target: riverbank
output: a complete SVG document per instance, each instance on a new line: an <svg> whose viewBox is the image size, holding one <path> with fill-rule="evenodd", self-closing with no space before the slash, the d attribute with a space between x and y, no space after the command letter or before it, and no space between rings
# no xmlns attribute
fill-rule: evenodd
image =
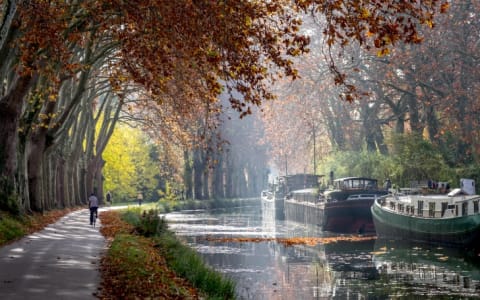
<svg viewBox="0 0 480 300"><path fill-rule="evenodd" d="M185 199L183 200L174 198L176 200L161 199L156 202L143 202L141 206L135 201L124 201L114 202L107 206L104 207L109 208L126 208L130 209L139 208L143 210L148 210L153 209L158 210L158 212L162 214L175 211L190 210L203 210L228 209L238 207L243 207L253 205L260 205L259 197L254 197L252 198L222 199L209 199L201 200Z"/></svg>
<svg viewBox="0 0 480 300"><path fill-rule="evenodd" d="M191 299L234 299L234 284L204 264L198 255L191 249L180 243L168 229L164 220L159 217L157 210L142 211L138 208L124 211L106 211L99 214L102 225L101 232L109 242L109 249L101 261L101 267L102 281L99 298L104 299L132 298Z"/></svg>

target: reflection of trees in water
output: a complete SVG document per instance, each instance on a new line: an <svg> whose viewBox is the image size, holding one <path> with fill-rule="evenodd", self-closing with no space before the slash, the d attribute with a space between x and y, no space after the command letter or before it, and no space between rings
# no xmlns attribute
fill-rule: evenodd
<svg viewBox="0 0 480 300"><path fill-rule="evenodd" d="M416 245L386 244L383 242L377 242L373 256L373 260L380 275L380 278L377 284L379 289L383 290L390 296L413 295L428 295L467 297L479 297L480 287L480 266L478 258L469 257L462 254L460 250L444 248L423 248Z"/></svg>
<svg viewBox="0 0 480 300"><path fill-rule="evenodd" d="M366 240L364 241L343 241L325 245L325 249L326 257L329 267L332 271L335 279L334 288L332 294L332 298L337 299L355 298L356 299L369 299L373 295L378 296L372 293L371 285L378 277L378 273L372 261L371 252L374 244L374 240Z"/></svg>
<svg viewBox="0 0 480 300"><path fill-rule="evenodd" d="M272 238L276 236L276 222L274 202L266 202L262 201L262 228L263 236L266 237Z"/></svg>
<svg viewBox="0 0 480 300"><path fill-rule="evenodd" d="M292 245L290 246L283 246L284 270L282 286L286 290L290 291L292 298L283 298L286 299L324 299L329 298L332 293L334 284L334 276L326 260L324 245L311 246L303 245Z"/></svg>

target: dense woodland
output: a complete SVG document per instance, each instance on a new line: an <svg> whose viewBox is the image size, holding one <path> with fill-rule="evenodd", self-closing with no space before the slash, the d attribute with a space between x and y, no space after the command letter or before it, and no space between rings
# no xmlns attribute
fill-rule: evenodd
<svg viewBox="0 0 480 300"><path fill-rule="evenodd" d="M435 27L422 29L423 42L419 44L402 44L392 49L385 55L377 49L363 50L353 42L339 51L338 68L348 74L349 83L354 85L363 96L358 101L342 102L337 100L338 86L328 85L328 66L324 61L322 26L313 20L306 21L304 25L312 32L311 39L319 42L311 47L312 51L296 61L301 79L294 82L279 82L277 88L284 97L268 108L266 138L277 150L270 152L281 169L288 163L290 172L313 172L313 140L316 144L317 174L327 174L331 169L340 175L373 176L379 179L392 178L399 184L406 184L410 181L432 179L448 181L457 187L460 177L480 179L479 165L480 143L479 93L480 89L479 57L480 51L480 3L473 1L453 1L447 13L438 15ZM278 137L289 137L287 141Z"/></svg>
<svg viewBox="0 0 480 300"><path fill-rule="evenodd" d="M103 196L106 159L103 155L120 124L134 126L146 134L144 142L150 150L137 152L136 158L151 157L156 164L154 168L133 163L138 172L156 172L161 179L154 183L142 181L145 174L125 194L162 188L180 182L186 196L198 199L214 197L241 197L258 193L267 168L267 155L284 165L277 157L287 158L303 137L300 133L281 131L282 126L294 127L301 124L297 118L281 116L282 108L285 113L301 114L312 130L299 131L323 137L334 150L358 150L365 146L367 150L388 153L384 134L386 125L397 133L412 132L426 136L452 153L450 164L465 164L475 160L478 140L475 95L478 89L478 43L477 4L473 1L456 1L450 5L438 0L413 2L395 1L286 1L40 1L0 0L0 63L0 209L20 213L83 204L91 191ZM280 119L259 119L278 106ZM272 139L281 145L268 146L266 139ZM119 140L118 147L131 147L126 141ZM110 160L120 158L110 152Z"/></svg>

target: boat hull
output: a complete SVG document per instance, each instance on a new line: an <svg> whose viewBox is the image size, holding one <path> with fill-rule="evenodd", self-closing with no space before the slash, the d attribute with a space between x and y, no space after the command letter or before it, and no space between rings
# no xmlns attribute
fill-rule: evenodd
<svg viewBox="0 0 480 300"><path fill-rule="evenodd" d="M278 220L283 220L285 216L284 213L284 202L283 198L273 197L275 198L269 198L263 197L261 198L262 206L262 210L267 211L273 211L274 217Z"/></svg>
<svg viewBox="0 0 480 300"><path fill-rule="evenodd" d="M324 206L324 213L323 230L341 233L371 233L375 232L373 221L370 208L375 200L373 199L367 199L348 201L327 202Z"/></svg>
<svg viewBox="0 0 480 300"><path fill-rule="evenodd" d="M375 233L375 230L370 209L374 200L370 199L350 201L343 201L327 203L323 202L314 203L305 201L300 201L293 199L285 200L285 220L312 225L320 226L323 230L338 233Z"/></svg>
<svg viewBox="0 0 480 300"><path fill-rule="evenodd" d="M284 204L285 206L285 218L287 221L291 221L308 225L323 226L323 209L318 206L317 204L309 202L301 202L291 199L293 200L285 200Z"/></svg>
<svg viewBox="0 0 480 300"><path fill-rule="evenodd" d="M399 214L385 209L377 202L372 205L371 210L377 236L381 238L399 240L403 240L456 247L468 247L479 248L480 240L480 214L460 217L455 217L444 219L438 219Z"/></svg>

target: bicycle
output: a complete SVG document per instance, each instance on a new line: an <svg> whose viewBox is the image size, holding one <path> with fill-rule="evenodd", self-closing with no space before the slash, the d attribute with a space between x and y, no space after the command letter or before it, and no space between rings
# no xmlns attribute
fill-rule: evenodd
<svg viewBox="0 0 480 300"><path fill-rule="evenodd" d="M91 207L90 210L90 222L91 226L95 228L96 226L96 220L98 216L98 207Z"/></svg>

